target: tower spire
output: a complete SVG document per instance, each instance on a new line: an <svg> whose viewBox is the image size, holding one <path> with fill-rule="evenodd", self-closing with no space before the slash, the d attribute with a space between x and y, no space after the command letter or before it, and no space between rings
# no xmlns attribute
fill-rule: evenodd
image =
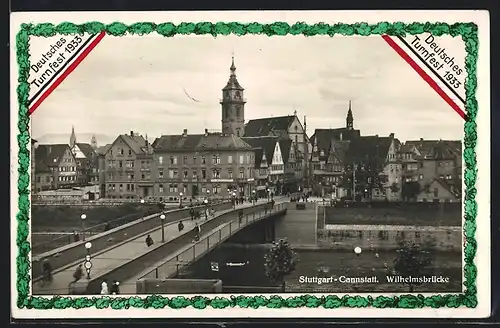
<svg viewBox="0 0 500 328"><path fill-rule="evenodd" d="M70 138L70 142L69 143L71 148L73 148L75 146L76 142L76 137L75 133L74 126L72 126L72 130Z"/></svg>
<svg viewBox="0 0 500 328"><path fill-rule="evenodd" d="M351 100L349 100L349 106L347 115L346 120L346 128L350 130L354 129L353 128L353 117L351 104Z"/></svg>
<svg viewBox="0 0 500 328"><path fill-rule="evenodd" d="M232 54L232 63L230 68L231 74L231 75L235 75L236 67L235 68L234 57L234 51Z"/></svg>
<svg viewBox="0 0 500 328"><path fill-rule="evenodd" d="M95 151L98 147L97 142L95 134L93 134L91 140L91 146Z"/></svg>

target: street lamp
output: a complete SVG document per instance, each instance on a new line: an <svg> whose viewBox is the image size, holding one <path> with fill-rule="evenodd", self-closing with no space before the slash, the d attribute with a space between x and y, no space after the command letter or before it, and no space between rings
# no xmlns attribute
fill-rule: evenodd
<svg viewBox="0 0 500 328"><path fill-rule="evenodd" d="M183 193L181 191L179 195L180 195L180 208L182 208L183 197Z"/></svg>
<svg viewBox="0 0 500 328"><path fill-rule="evenodd" d="M163 212L160 216L162 231L162 243L166 242L165 241L165 238L164 223L166 217L164 213Z"/></svg>
<svg viewBox="0 0 500 328"><path fill-rule="evenodd" d="M232 194L232 201L233 209L235 209L236 201L236 194L234 191Z"/></svg>
<svg viewBox="0 0 500 328"><path fill-rule="evenodd" d="M256 202L256 190L253 190L252 193L252 197L253 203L255 206Z"/></svg>
<svg viewBox="0 0 500 328"><path fill-rule="evenodd" d="M86 255L84 263L84 266L86 270L87 275L87 279L90 280L90 271L92 267L91 257L91 253L90 250L92 246L93 245L89 242L88 241L85 245L87 255Z"/></svg>
<svg viewBox="0 0 500 328"><path fill-rule="evenodd" d="M82 214L81 217L82 233L82 240L85 241L85 224L86 214Z"/></svg>
<svg viewBox="0 0 500 328"><path fill-rule="evenodd" d="M355 254L358 256L361 254L362 250L360 247L355 247L354 250Z"/></svg>
<svg viewBox="0 0 500 328"><path fill-rule="evenodd" d="M268 187L267 192L267 196L269 202L270 196L270 190Z"/></svg>
<svg viewBox="0 0 500 328"><path fill-rule="evenodd" d="M142 217L143 217L143 213L145 201L146 200L142 199L140 201L141 206L140 207L141 214L140 212L141 216Z"/></svg>
<svg viewBox="0 0 500 328"><path fill-rule="evenodd" d="M205 206L205 220L208 220L208 199L206 199L204 200Z"/></svg>

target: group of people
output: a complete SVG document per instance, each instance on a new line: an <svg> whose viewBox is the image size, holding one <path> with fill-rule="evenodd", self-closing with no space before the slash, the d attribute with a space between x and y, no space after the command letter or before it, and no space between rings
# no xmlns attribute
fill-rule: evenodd
<svg viewBox="0 0 500 328"><path fill-rule="evenodd" d="M295 197L294 196L290 197L290 201L293 202L300 202L302 199L302 202L308 202L310 197L309 193L304 195L300 195Z"/></svg>

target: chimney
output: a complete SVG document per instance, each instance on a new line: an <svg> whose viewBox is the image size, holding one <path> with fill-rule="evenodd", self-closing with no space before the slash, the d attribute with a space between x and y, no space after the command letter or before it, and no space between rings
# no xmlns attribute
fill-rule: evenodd
<svg viewBox="0 0 500 328"><path fill-rule="evenodd" d="M424 141L424 139L422 138L420 138L420 141Z"/></svg>
<svg viewBox="0 0 500 328"><path fill-rule="evenodd" d="M394 133L390 133L389 137L394 138L395 134Z"/></svg>
<svg viewBox="0 0 500 328"><path fill-rule="evenodd" d="M374 136L378 138L380 136L377 134Z"/></svg>
<svg viewBox="0 0 500 328"><path fill-rule="evenodd" d="M130 137L134 137L134 133L131 129L130 133Z"/></svg>
<svg viewBox="0 0 500 328"><path fill-rule="evenodd" d="M184 129L183 132L183 134L182 134L184 137L188 135L187 134L188 130L186 129Z"/></svg>
<svg viewBox="0 0 500 328"><path fill-rule="evenodd" d="M208 130L209 129L205 128L205 137L208 136L209 132L208 134Z"/></svg>

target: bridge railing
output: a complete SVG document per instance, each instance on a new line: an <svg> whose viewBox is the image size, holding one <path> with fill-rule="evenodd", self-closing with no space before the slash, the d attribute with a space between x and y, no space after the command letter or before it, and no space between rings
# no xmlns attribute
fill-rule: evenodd
<svg viewBox="0 0 500 328"><path fill-rule="evenodd" d="M263 211L261 210L246 214L239 218L229 222L212 231L209 235L202 238L197 242L182 249L172 255L169 259L159 266L144 275L141 279L153 278L158 279L166 279L178 275L180 269L190 264L194 261L208 252L217 245L222 243L227 239L240 230L256 221L277 213L286 210L286 203L277 204L272 208Z"/></svg>

